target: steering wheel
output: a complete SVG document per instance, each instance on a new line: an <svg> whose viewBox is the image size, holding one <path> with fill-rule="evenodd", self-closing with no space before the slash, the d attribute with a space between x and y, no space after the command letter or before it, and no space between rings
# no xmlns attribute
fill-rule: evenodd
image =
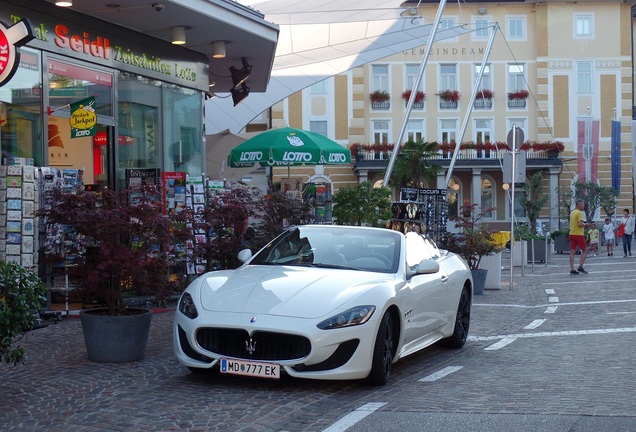
<svg viewBox="0 0 636 432"><path fill-rule="evenodd" d="M387 269L391 268L392 265L388 258L381 254L377 253L372 253L365 255L365 257L377 259L377 260L382 261L383 264L385 264Z"/></svg>

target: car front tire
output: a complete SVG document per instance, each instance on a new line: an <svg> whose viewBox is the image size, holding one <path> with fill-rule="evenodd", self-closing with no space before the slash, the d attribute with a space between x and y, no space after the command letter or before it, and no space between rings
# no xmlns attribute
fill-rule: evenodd
<svg viewBox="0 0 636 432"><path fill-rule="evenodd" d="M372 366L371 371L367 378L367 382L372 385L379 386L384 385L388 382L391 372L394 348L394 326L393 319L388 311L383 317L378 330L374 347L372 358Z"/></svg>

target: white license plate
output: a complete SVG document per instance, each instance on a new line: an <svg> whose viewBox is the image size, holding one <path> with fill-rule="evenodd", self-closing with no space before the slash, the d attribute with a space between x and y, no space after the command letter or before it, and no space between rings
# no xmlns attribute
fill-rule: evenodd
<svg viewBox="0 0 636 432"><path fill-rule="evenodd" d="M280 377L280 366L276 364L255 362L245 361L239 360L221 359L220 370L223 374L224 373L264 378L279 379Z"/></svg>

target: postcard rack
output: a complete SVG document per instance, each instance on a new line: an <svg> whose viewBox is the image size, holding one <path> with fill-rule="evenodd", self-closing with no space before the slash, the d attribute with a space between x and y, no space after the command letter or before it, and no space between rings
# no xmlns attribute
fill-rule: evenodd
<svg viewBox="0 0 636 432"><path fill-rule="evenodd" d="M399 201L393 201L391 205L392 214L392 218L388 223L386 227L406 233L412 231L424 234L431 238L437 243L443 242L446 237L448 213L447 191L443 189L424 189L402 188Z"/></svg>

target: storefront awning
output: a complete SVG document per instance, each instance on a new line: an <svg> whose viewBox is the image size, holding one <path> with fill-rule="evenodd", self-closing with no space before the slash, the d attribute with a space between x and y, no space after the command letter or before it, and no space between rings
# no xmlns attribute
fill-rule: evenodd
<svg viewBox="0 0 636 432"><path fill-rule="evenodd" d="M215 133L228 128L232 132L240 132L247 124L273 105L294 93L324 79L368 63L408 50L424 46L428 40L437 7L430 7L431 15L423 17L399 6L398 2L393 5L385 0L352 0L347 2L318 0L269 0L252 2L252 6L265 14L265 19L280 26L280 35L270 82L265 93L257 93L252 90L247 98L237 106L233 106L233 100L218 87L213 90L219 96L206 102L206 133ZM474 26L466 24L438 30L436 40L443 40L474 31ZM241 0L244 4L249 0Z"/></svg>
<svg viewBox="0 0 636 432"><path fill-rule="evenodd" d="M241 68L241 58L245 57L254 68L249 83L253 92L260 92L265 90L269 81L271 69L278 39L278 26L266 21L261 13L234 1L212 0L128 0L124 2L111 2L112 6L104 5L104 2L86 1L77 1L68 9L121 26L167 41L172 41L172 27L185 27L186 44L185 48L203 53L210 59L210 81L215 83L216 87L228 91L232 86L232 78L229 70L230 66ZM226 58L211 58L214 51L213 44L216 40L225 42ZM64 13L64 8L58 8L60 13ZM20 5L25 5L23 0Z"/></svg>

